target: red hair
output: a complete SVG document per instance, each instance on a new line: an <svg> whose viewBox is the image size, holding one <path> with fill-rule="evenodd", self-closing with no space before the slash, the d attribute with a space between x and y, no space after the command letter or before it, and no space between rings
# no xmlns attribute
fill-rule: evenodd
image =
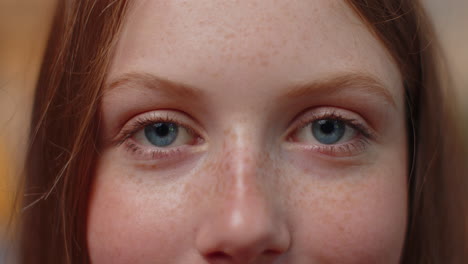
<svg viewBox="0 0 468 264"><path fill-rule="evenodd" d="M114 45L127 10L127 1L104 0L96 1L70 1L59 1L51 33L37 84L31 126L30 139L23 192L28 195L23 199L23 213L21 217L20 263L89 263L86 241L86 221L89 194L95 162L98 154L99 106L102 89ZM404 78L406 91L409 146L411 169L408 173L409 189L409 221L402 263L462 263L465 255L464 241L465 201L466 181L462 159L466 154L461 141L461 135L448 93L443 87L440 74L442 69L438 68L436 41L427 18L418 2L407 0L346 0L368 26L370 30L383 44L397 63Z"/></svg>

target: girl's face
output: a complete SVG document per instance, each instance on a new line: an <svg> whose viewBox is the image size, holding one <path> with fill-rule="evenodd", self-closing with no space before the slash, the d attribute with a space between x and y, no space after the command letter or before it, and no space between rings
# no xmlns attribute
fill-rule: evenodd
<svg viewBox="0 0 468 264"><path fill-rule="evenodd" d="M292 1L288 0L214 1L209 0L185 1L134 0L116 48L102 102L102 151L98 160L90 203L87 236L90 256L93 263L355 263L398 263L404 242L407 212L407 150L402 76L387 51L349 6L342 0Z"/></svg>

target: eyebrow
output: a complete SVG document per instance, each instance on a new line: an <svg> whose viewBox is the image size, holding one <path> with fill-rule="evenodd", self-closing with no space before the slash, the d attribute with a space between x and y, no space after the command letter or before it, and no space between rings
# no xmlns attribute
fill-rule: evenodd
<svg viewBox="0 0 468 264"><path fill-rule="evenodd" d="M105 86L104 91L106 92L114 89L118 87L144 87L153 90L160 91L167 95L167 96L179 98L190 98L196 100L202 97L204 93L203 90L196 87L172 81L159 77L149 73L130 72L132 73L126 73L112 81L109 84Z"/></svg>
<svg viewBox="0 0 468 264"><path fill-rule="evenodd" d="M286 90L288 91L278 98L296 99L315 94L326 95L332 95L352 89L361 91L367 94L371 94L379 98L396 108L396 101L390 92L381 81L371 75L363 73L342 73L325 79L301 84L296 84ZM130 72L122 75L109 83L105 88L105 91L109 91L118 87L145 87L152 90L156 90L162 92L166 95L171 97L192 99L197 100L203 97L205 93L203 89L189 85L165 79L149 73Z"/></svg>
<svg viewBox="0 0 468 264"><path fill-rule="evenodd" d="M390 92L381 81L371 75L362 73L346 73L327 78L320 81L296 85L290 89L284 96L291 99L299 98L313 94L326 94L330 95L337 94L344 91L352 89L353 90L358 90L366 94L371 94L382 99L389 104L396 108L396 101Z"/></svg>

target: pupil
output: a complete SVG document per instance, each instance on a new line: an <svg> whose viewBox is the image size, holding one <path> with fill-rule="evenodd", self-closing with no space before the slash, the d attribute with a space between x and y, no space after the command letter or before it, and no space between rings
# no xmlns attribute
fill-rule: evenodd
<svg viewBox="0 0 468 264"><path fill-rule="evenodd" d="M319 120L313 122L311 127L313 136L317 139L320 143L329 145L330 144L334 144L338 142L345 134L346 130L346 126L343 122L339 120L327 119Z"/></svg>
<svg viewBox="0 0 468 264"><path fill-rule="evenodd" d="M178 129L177 124L173 123L163 122L147 125L144 129L145 136L150 143L154 145L159 147L163 147L167 146L171 144L176 140L178 133Z"/></svg>
<svg viewBox="0 0 468 264"><path fill-rule="evenodd" d="M330 134L331 133L335 130L335 122L330 120L320 120L319 122L321 131L326 134Z"/></svg>
<svg viewBox="0 0 468 264"><path fill-rule="evenodd" d="M165 123L158 123L154 125L154 129L158 136L164 137L168 135L169 131L170 130L168 125Z"/></svg>

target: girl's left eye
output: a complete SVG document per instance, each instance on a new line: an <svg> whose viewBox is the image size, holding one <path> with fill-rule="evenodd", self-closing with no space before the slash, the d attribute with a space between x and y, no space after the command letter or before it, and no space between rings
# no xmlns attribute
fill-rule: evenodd
<svg viewBox="0 0 468 264"><path fill-rule="evenodd" d="M343 110L338 111L333 109L321 109L307 113L299 119L300 125L292 126L296 128L289 135L289 141L302 148L331 156L342 157L357 155L364 152L375 137L375 133L360 116L349 111Z"/></svg>
<svg viewBox="0 0 468 264"><path fill-rule="evenodd" d="M296 138L298 141L309 142L317 142L321 144L328 145L337 144L348 141L352 139L356 136L356 130L345 123L344 121L336 119L319 119L311 122L297 131Z"/></svg>
<svg viewBox="0 0 468 264"><path fill-rule="evenodd" d="M177 147L182 145L189 144L194 141L195 136L187 130L188 129L176 123L172 122L156 122L144 126L143 128L138 131L133 135L133 139L140 144L146 146L151 146L159 148Z"/></svg>

